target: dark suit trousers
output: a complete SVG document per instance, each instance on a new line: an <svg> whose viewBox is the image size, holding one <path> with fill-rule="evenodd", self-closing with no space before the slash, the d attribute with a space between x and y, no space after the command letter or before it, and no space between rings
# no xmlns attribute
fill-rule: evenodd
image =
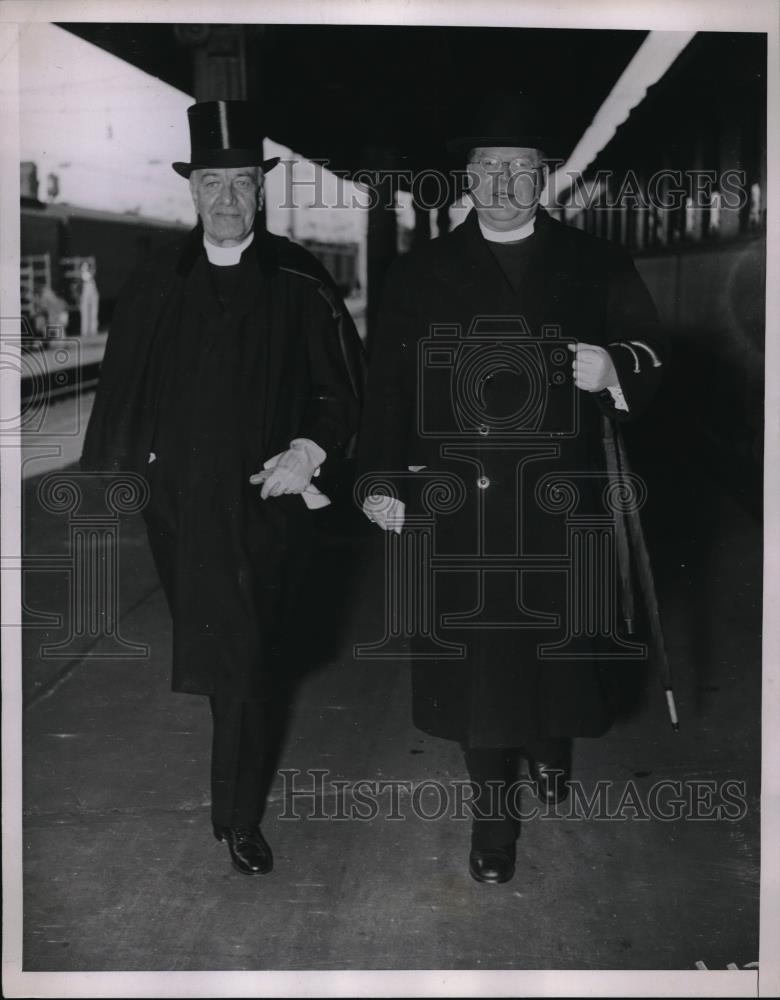
<svg viewBox="0 0 780 1000"><path fill-rule="evenodd" d="M473 789L472 812L472 846L483 849L508 845L516 839L519 829L519 822L515 817L520 804L514 795L507 796L507 791L517 779L519 770L519 758L524 752L545 763L551 763L561 757L568 742L567 738L557 739L539 739L526 742L523 748L462 747L465 761Z"/></svg>
<svg viewBox="0 0 780 1000"><path fill-rule="evenodd" d="M212 822L219 826L249 825L259 821L263 810L263 783L268 762L269 712L267 703L254 700L243 700L221 693L210 696L213 729L211 771ZM158 475L157 462L148 471L152 492L151 501L144 513L153 557L170 606L173 612L173 589L176 573L176 549L174 496L172 483Z"/></svg>
<svg viewBox="0 0 780 1000"><path fill-rule="evenodd" d="M223 695L210 696L213 725L211 776L212 821L215 826L244 826L259 823L263 810L263 785L268 758L268 735L269 731L268 704L257 700L243 701Z"/></svg>

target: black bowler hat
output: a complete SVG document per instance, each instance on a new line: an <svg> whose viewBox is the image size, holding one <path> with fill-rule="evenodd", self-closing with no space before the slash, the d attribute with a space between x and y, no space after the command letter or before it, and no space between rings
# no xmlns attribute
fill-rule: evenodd
<svg viewBox="0 0 780 1000"><path fill-rule="evenodd" d="M196 103L187 109L191 143L191 163L177 162L172 164L174 171L187 178L194 169L260 166L266 173L279 162L279 156L264 160L263 143L260 125L261 114L259 105L254 102L241 100L216 100Z"/></svg>
<svg viewBox="0 0 780 1000"><path fill-rule="evenodd" d="M556 153L557 141L553 136L538 104L522 93L499 92L485 95L471 114L467 115L463 133L448 140L446 146L449 153L464 158L471 149L480 147L503 146L532 148L541 150L549 157Z"/></svg>

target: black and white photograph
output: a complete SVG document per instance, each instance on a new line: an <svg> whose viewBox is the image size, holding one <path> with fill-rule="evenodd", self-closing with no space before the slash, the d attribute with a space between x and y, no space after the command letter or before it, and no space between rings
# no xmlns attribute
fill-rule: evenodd
<svg viewBox="0 0 780 1000"><path fill-rule="evenodd" d="M780 864L778 426L780 8L767 2L387 2L8 2L0 5L0 342L2 503L3 987L4 996L775 996L779 991Z"/></svg>

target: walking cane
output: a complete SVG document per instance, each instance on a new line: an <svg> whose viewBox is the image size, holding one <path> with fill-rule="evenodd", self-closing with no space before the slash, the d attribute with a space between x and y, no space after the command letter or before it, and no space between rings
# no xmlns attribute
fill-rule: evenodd
<svg viewBox="0 0 780 1000"><path fill-rule="evenodd" d="M622 591L624 615L629 634L633 634L633 595L631 587L630 553L626 528L626 521L636 561L637 576L644 599L650 628L650 643L654 658L658 664L671 724L674 731L679 733L679 723L674 695L671 671L665 645L652 569L638 510L635 506L626 505L628 509L615 511L616 539ZM603 416L604 442L608 475L617 483L622 483L630 471L624 444L620 431L607 416Z"/></svg>

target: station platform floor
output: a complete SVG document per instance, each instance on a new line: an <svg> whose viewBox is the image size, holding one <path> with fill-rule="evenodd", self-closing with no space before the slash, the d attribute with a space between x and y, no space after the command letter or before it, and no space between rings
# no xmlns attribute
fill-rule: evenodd
<svg viewBox="0 0 780 1000"><path fill-rule="evenodd" d="M624 808L620 818L540 817L522 825L515 879L501 886L478 885L468 875L469 821L416 816L406 793L400 793L397 819L387 818L389 797L380 797L380 816L367 820L337 818L339 781L449 782L466 779L458 746L421 734L411 725L409 667L403 657L378 663L355 660L352 645L381 635L384 540L358 514L328 509L310 584L320 596L318 619L307 626L316 659L300 676L263 828L276 856L273 873L255 880L236 873L210 830L208 788L210 722L207 699L170 692L170 623L139 515L123 518L119 531L119 634L123 643L149 647L139 655L117 655L116 637L77 638L51 653L68 634L68 518L41 506L39 475L24 481L27 623L23 646L23 771L24 969L28 971L440 969L691 970L701 961L710 969L743 968L758 959L762 545L760 520L728 491L683 468L662 469L645 518L676 687L682 730L673 733L659 682L651 678L637 711L600 739L575 744L574 775L589 792L607 780L613 805L631 787L644 802L658 780L680 781L685 794L738 801L733 818L636 818ZM316 794L300 798L299 819L289 817L291 787ZM319 792L310 771L326 772ZM420 798L426 812L436 812L436 802Z"/></svg>

